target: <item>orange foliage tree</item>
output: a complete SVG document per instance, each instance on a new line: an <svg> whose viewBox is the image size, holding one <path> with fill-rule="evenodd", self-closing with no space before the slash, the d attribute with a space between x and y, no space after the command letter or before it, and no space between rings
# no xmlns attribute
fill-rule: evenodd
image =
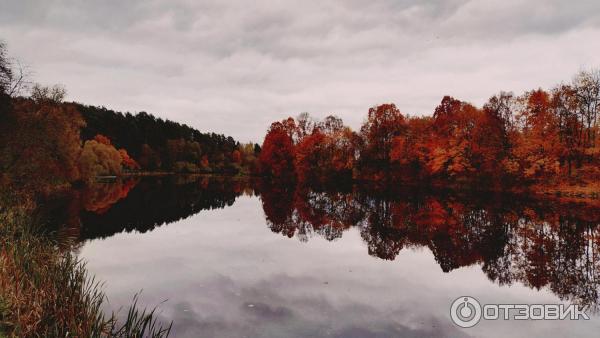
<svg viewBox="0 0 600 338"><path fill-rule="evenodd" d="M564 151L560 142L559 134L558 121L556 115L552 113L550 95L544 91L539 89L526 93L521 99L522 108L517 116L520 132L517 136L514 152L519 162L524 178L529 179L548 179L553 177L560 172L560 158Z"/></svg>
<svg viewBox="0 0 600 338"><path fill-rule="evenodd" d="M328 116L321 122L315 122L310 134L304 136L296 146L295 156L295 163L297 176L302 181L317 181L335 178L340 179L344 177L351 177L355 159L355 149L358 142L358 136L347 127L343 123L341 119L335 116Z"/></svg>
<svg viewBox="0 0 600 338"><path fill-rule="evenodd" d="M435 110L433 117L432 128L432 137L429 143L430 153L430 157L427 165L430 173L435 176L445 179L463 179L474 173L476 169L473 164L473 134L480 112L473 106L450 97L446 96Z"/></svg>
<svg viewBox="0 0 600 338"><path fill-rule="evenodd" d="M540 89L516 97L511 93L503 92L491 97L481 109L446 95L436 108L432 117L405 117L394 104L383 104L370 109L358 135L344 125L340 118L330 116L319 123L304 112L295 120L291 118L273 124L266 139L261 161L268 175L280 175L294 167L296 176L302 181L320 181L334 177L338 179L351 172L351 177L370 180L401 180L405 182L430 182L454 185L468 185L499 189L523 183L560 182L574 173L575 180L591 182L600 178L600 148L596 144L596 134L599 127L597 117L600 112L600 72L584 72L577 75L571 84L557 86L549 93Z"/></svg>
<svg viewBox="0 0 600 338"><path fill-rule="evenodd" d="M80 114L73 105L50 100L35 100L20 98L12 99L12 105L0 113L0 170L3 183L8 184L13 184L35 191L48 191L65 186L74 181L78 180L80 176L78 161L81 150L80 129L85 124Z"/></svg>

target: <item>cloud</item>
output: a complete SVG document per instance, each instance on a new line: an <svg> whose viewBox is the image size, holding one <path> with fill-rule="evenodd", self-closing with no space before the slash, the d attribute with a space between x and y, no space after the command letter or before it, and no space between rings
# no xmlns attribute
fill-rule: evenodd
<svg viewBox="0 0 600 338"><path fill-rule="evenodd" d="M203 282L202 294L193 294L194 290L187 290L189 301L174 303L166 302L161 304L160 323L174 323L173 334L178 337L243 337L326 337L469 337L446 318L440 318L408 304L399 303L390 308L382 309L371 304L349 300L342 296L344 292L339 289L333 289L327 297L322 296L327 291L318 278L275 275L269 280L241 285L236 281L222 277Z"/></svg>
<svg viewBox="0 0 600 338"><path fill-rule="evenodd" d="M449 94L479 104L499 90L520 91L540 86L546 87L570 78L581 66L600 66L600 45L594 42L600 34L600 2L582 0L575 6L563 1L466 1L367 0L298 2L294 1L185 1L104 1L100 2L64 1L18 1L0 0L0 37L8 42L11 53L31 66L40 82L66 84L72 100L129 111L144 111L189 124L201 130L224 133L242 140L260 142L270 122L306 111L322 117L335 112L357 129L370 106L385 102L396 102L405 113L429 114L444 94Z"/></svg>

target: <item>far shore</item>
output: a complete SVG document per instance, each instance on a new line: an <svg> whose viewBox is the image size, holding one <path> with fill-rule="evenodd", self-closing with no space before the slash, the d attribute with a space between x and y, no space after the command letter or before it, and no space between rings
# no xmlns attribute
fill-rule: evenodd
<svg viewBox="0 0 600 338"><path fill-rule="evenodd" d="M600 204L600 184L577 185L546 186L537 184L524 188L506 190L505 192L524 194L530 194L548 198L555 198L561 201L567 202L571 201L576 202L596 203ZM125 172L120 175L106 176L100 176L97 180L107 182L112 179L134 177L153 177L176 176L195 176L218 177L243 178L260 178L260 175L253 175L246 173L213 173L207 172L191 173L187 173L168 171L141 171L139 172ZM354 183L358 184L366 182L357 179ZM464 188L449 187L452 189L463 190Z"/></svg>

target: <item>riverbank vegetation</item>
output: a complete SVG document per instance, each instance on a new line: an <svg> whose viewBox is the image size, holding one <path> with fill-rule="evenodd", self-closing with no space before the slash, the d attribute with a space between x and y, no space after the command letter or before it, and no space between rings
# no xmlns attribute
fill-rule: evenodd
<svg viewBox="0 0 600 338"><path fill-rule="evenodd" d="M170 325L164 326L157 320L153 310L148 312L137 307L137 295L126 315L114 314L106 314L103 306L107 300L100 283L86 272L85 264L77 258L65 241L59 241L56 235L43 228L43 222L36 217L36 204L31 198L3 190L0 194L0 333L12 337L161 337L169 335Z"/></svg>
<svg viewBox="0 0 600 338"><path fill-rule="evenodd" d="M114 175L118 176L126 172L147 171L157 171L191 173L225 173L229 174L250 173L254 170L259 147L253 144L242 144L222 135L201 133L187 126L156 118L144 113L135 115L118 113L72 103L63 102L64 90L57 86L51 87L33 86L31 98L20 97L12 98L5 95L0 120L0 163L4 181L23 182L36 186L43 183L68 184L93 181L97 176ZM103 123L96 122L99 114Z"/></svg>
<svg viewBox="0 0 600 338"><path fill-rule="evenodd" d="M164 337L170 333L170 325L164 326L156 318L154 311L140 310L137 306L137 295L126 315L105 312L106 298L99 283L86 272L85 263L77 258L66 241L59 241L57 235L44 226L44 220L37 218L38 202L78 184L93 180L95 176L103 174L117 174L122 170L133 170L138 166L125 149L116 149L105 136L97 136L82 145L81 128L86 125L75 104L63 103L65 91L61 86L46 87L37 85L31 86L31 96L26 98L19 95L26 81L23 73L7 56L4 45L0 43L0 337Z"/></svg>
<svg viewBox="0 0 600 338"><path fill-rule="evenodd" d="M384 104L371 108L361 129L357 132L344 125L340 118L332 115L319 122L306 114L272 123L264 140L260 157L260 167L264 175L273 178L311 183L343 178L381 182L397 182L403 184L473 188L487 190L509 190L513 189L550 192L558 190L578 194L592 194L600 190L600 146L598 138L600 103L600 71L582 71L568 84L561 84L549 90L535 89L518 96L505 91L493 96L481 108L448 96L444 97L431 116L413 116L402 114L395 104Z"/></svg>

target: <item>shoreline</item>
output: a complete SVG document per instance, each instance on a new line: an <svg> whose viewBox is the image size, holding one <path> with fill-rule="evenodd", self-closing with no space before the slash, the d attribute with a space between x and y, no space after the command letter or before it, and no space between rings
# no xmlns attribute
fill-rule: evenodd
<svg viewBox="0 0 600 338"><path fill-rule="evenodd" d="M467 186L443 185L435 184L427 186L427 188L442 189L447 189L461 191L475 191L483 193L511 193L557 199L566 202L586 202L584 203L597 202L600 206L600 183L582 186L574 185L564 186L548 185L550 186L538 185L533 185L525 187L505 189L473 189L473 187ZM248 178L253 178L266 179L266 176L247 174L249 173L183 173L164 171L147 171L143 172L132 172L124 173L118 176L114 176L115 179L121 178L142 177L188 176L209 177ZM355 179L350 182L345 182L355 185L372 184L375 182L361 179L357 180ZM424 185L402 183L398 186L415 187Z"/></svg>

